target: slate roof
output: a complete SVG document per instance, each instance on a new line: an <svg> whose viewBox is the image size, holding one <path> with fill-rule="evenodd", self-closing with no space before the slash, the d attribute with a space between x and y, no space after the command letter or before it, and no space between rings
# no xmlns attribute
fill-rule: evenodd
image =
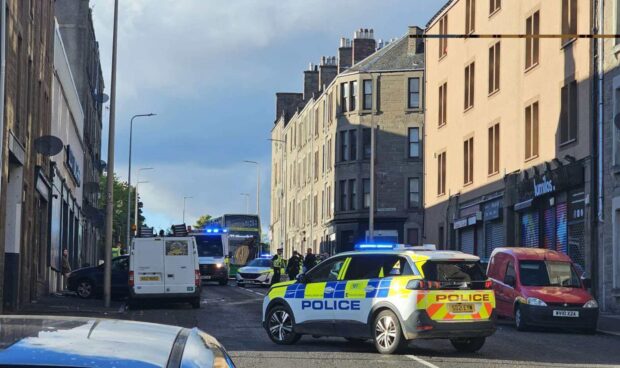
<svg viewBox="0 0 620 368"><path fill-rule="evenodd" d="M432 17L431 18L426 25L426 29L428 29L431 24L437 19L439 15L443 13L445 9L446 9L453 4L452 3L456 2L458 0L448 0L440 10Z"/></svg>
<svg viewBox="0 0 620 368"><path fill-rule="evenodd" d="M374 53L365 59L346 70L343 74L362 72L385 71L411 70L424 68L424 53L412 54L408 54L408 34L407 34Z"/></svg>

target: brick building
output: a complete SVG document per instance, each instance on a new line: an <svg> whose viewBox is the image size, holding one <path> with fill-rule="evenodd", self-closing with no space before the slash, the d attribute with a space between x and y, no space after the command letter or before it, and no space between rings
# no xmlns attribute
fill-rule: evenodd
<svg viewBox="0 0 620 368"><path fill-rule="evenodd" d="M372 123L376 124L376 160L375 237L414 244L420 243L423 221L421 203L423 173L422 168L421 130L423 123L423 82L424 67L423 44L406 35L388 44L377 43L371 30L358 30L352 40L342 39L337 57L324 57L318 66L311 65L304 73L304 93L277 93L276 98L277 119L272 130L271 229L272 244L285 248L285 256L289 256L293 249L300 251L311 246L315 251L334 253L352 249L354 244L365 239L369 225L370 187L370 140ZM412 26L409 32L420 33L421 29Z"/></svg>

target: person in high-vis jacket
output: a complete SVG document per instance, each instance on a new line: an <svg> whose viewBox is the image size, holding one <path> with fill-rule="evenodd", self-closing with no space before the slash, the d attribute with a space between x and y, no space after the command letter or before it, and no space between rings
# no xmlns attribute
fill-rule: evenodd
<svg viewBox="0 0 620 368"><path fill-rule="evenodd" d="M284 260L282 255L283 251L283 249L281 248L277 250L277 254L272 257L272 262L273 272L274 274L272 278L272 284L275 284L280 282L281 274L281 270L284 264L283 263Z"/></svg>

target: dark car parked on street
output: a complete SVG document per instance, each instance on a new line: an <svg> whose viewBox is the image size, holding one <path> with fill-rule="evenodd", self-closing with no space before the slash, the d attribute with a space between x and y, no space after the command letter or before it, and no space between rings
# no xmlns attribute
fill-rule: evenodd
<svg viewBox="0 0 620 368"><path fill-rule="evenodd" d="M0 316L0 367L74 367L121 368L180 367L185 368L212 367L235 368L234 364L224 349L216 339L196 328L190 329L166 325L107 319L99 319L67 317L31 316Z"/></svg>
<svg viewBox="0 0 620 368"><path fill-rule="evenodd" d="M104 273L104 263L98 266L82 268L71 272L67 281L67 286L68 290L73 291L81 298L86 299L102 295L103 291ZM112 297L117 298L129 295L129 288L128 284L129 274L129 255L112 258L112 270L111 281Z"/></svg>

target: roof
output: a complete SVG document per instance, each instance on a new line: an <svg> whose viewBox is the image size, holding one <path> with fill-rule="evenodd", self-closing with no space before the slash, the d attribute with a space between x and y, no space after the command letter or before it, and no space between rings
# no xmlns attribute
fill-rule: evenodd
<svg viewBox="0 0 620 368"><path fill-rule="evenodd" d="M519 260L543 260L556 261L569 262L571 261L570 257L563 253L548 249L538 248L514 247L503 247L501 248L496 248L493 253L492 256L498 253L506 253L512 255Z"/></svg>
<svg viewBox="0 0 620 368"><path fill-rule="evenodd" d="M398 249L394 250L375 250L355 251L338 254L338 256L347 256L363 254L373 254L396 255L422 256L427 257L431 260L437 260L441 261L454 260L479 261L479 257L458 251L442 250L429 251L423 250L417 250Z"/></svg>
<svg viewBox="0 0 620 368"><path fill-rule="evenodd" d="M407 34L374 53L365 59L356 64L344 72L343 75L360 72L387 71L391 71L424 69L424 53L413 54L409 53L408 46L408 41L409 35Z"/></svg>
<svg viewBox="0 0 620 368"><path fill-rule="evenodd" d="M0 321L2 332L0 336L0 366L26 364L30 365L63 366L130 367L159 367L167 365L173 344L182 328L171 326L127 321L83 318L16 316L1 316Z"/></svg>
<svg viewBox="0 0 620 368"><path fill-rule="evenodd" d="M448 8L454 3L459 0L448 0L440 10L432 17L430 19L427 23L426 25L426 29L428 29L433 22Z"/></svg>

